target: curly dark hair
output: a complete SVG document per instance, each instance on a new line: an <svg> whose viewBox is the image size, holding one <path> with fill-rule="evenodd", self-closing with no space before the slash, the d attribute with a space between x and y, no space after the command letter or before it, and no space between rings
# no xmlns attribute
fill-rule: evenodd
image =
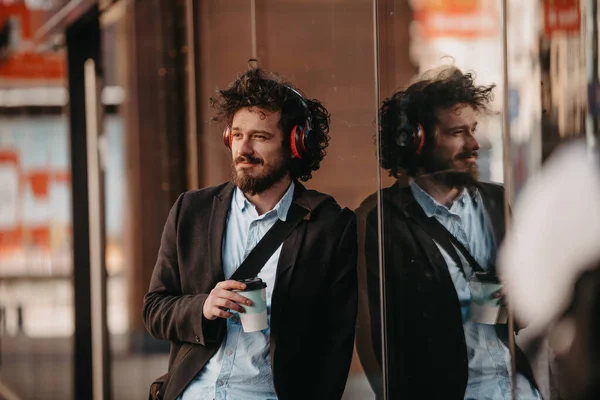
<svg viewBox="0 0 600 400"><path fill-rule="evenodd" d="M212 121L231 124L235 113L243 108L254 107L270 112L281 112L279 126L284 134L284 148L290 151L290 134L293 127L298 124L305 124L310 113L311 127L310 142L306 143L308 150L301 159L291 159L290 172L292 179L297 180L308 181L312 176L312 171L319 170L321 161L325 157L330 138L329 134L330 114L320 101L313 99L301 98L294 91L301 92L275 73L267 74L264 70L256 66L255 60L250 60L248 70L226 88L217 90L218 95L210 100L210 104L217 112Z"/></svg>
<svg viewBox="0 0 600 400"><path fill-rule="evenodd" d="M380 164L383 169L388 170L389 175L398 178L403 172L410 176L415 176L421 166L420 158L428 156L433 148L435 141L435 128L438 123L436 116L436 111L461 104L466 104L481 112L489 112L488 104L493 100L494 84L487 86L477 86L474 81L475 77L473 73L464 73L455 66L445 66L444 67L428 71L421 75L418 80L407 88L396 92L390 97L384 100L379 110L380 156ZM397 145L397 136L401 127L406 120L412 125L420 123L423 128L425 136L425 147L420 156L404 147Z"/></svg>

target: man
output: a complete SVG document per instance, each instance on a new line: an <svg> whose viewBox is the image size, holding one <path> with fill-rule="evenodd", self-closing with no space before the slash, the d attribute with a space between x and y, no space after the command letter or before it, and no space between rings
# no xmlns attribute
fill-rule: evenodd
<svg viewBox="0 0 600 400"><path fill-rule="evenodd" d="M381 208L364 205L356 213L366 216L364 241L368 298L363 303L368 303L372 349L358 346L362 360L376 359L381 367L381 339L378 212L382 215L383 246L388 383L390 398L448 399L511 399L511 365L506 324L489 325L473 321L469 313L471 298L469 282L477 269L454 243L461 242L480 269L494 273L496 250L504 235L503 189L497 185L478 182L477 156L480 146L475 136L479 115L488 110L494 86L476 86L472 74L465 74L455 67L445 67L425 75L418 81L384 101L380 109L380 150L382 167L398 179L409 176L408 185L395 184L381 192ZM519 355L517 362L518 399L539 399L528 362ZM432 223L441 229L441 238L429 229ZM380 375L381 371L366 371L372 376Z"/></svg>
<svg viewBox="0 0 600 400"><path fill-rule="evenodd" d="M146 327L154 337L171 341L170 376L161 391L164 400L183 399L340 399L344 390L352 357L357 296L356 255L356 223L354 214L349 209L341 209L330 196L304 188L297 179L309 180L324 157L329 138L329 114L320 102L303 98L298 91L275 76L269 76L260 68L252 67L210 102L217 112L216 120L226 123L224 138L232 153L232 182L182 194L172 208L165 226L157 261L148 292L144 300L144 319ZM277 220L286 220L293 207L303 208L307 214L257 274L266 284L268 328L259 332L243 333L239 316L250 303L236 291L244 288L243 284L229 279L248 254ZM182 346L192 344L191 349L175 366L175 360Z"/></svg>

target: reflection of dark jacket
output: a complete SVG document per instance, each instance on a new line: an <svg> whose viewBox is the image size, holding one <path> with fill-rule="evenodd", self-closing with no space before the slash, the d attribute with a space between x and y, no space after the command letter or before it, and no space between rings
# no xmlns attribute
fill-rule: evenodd
<svg viewBox="0 0 600 400"><path fill-rule="evenodd" d="M411 215L417 204L408 188L396 184L382 191L382 226L384 241L383 251L385 276L387 349L388 383L391 398L464 399L468 375L467 352L458 297L446 263L435 242L424 232ZM362 319L364 329L365 311L368 307L371 336L373 347L367 350L366 346L357 346L363 353L361 359L375 359L379 368L381 364L381 335L378 239L378 207L357 210L358 217L365 216L365 264L368 298L360 297L359 327ZM479 188L487 211L492 221L496 241L499 245L504 236L504 207L503 190L500 186L480 183ZM533 381L531 369L523 354L518 349L517 370ZM500 339L507 344L508 338L505 329L497 329ZM357 341L364 335L357 330ZM365 371L372 376L380 371Z"/></svg>
<svg viewBox="0 0 600 400"><path fill-rule="evenodd" d="M309 213L284 242L277 267L276 282L272 296L270 353L275 389L280 399L340 399L343 393L352 358L357 297L356 254L356 222L354 214L349 209L341 209L331 197L305 188L296 182L294 205L308 209ZM219 186L186 193L178 198L170 213L164 229L157 261L148 292L144 299L144 321L148 330L154 337L172 341L169 365L172 375L170 382L161 391L164 400L175 400L218 349L225 335L225 319L209 321L202 317L203 305L209 293L217 283L224 280L222 265L222 242L228 213L234 189L232 183ZM177 365L173 365L176 355L184 343L193 344L190 351Z"/></svg>

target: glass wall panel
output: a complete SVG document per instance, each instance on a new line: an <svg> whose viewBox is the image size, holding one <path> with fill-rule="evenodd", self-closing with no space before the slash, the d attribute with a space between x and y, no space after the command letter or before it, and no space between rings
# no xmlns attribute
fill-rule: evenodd
<svg viewBox="0 0 600 400"><path fill-rule="evenodd" d="M427 1L379 2L379 98L378 140L381 171L379 202L368 215L366 253L370 301L373 306L370 318L379 313L383 316L383 335L375 347L376 352L383 348L386 384L384 390L390 398L510 398L516 388L519 398L536 399L541 397L527 359L519 351L511 358L511 349L516 330L510 322L502 288L502 278L498 276L496 254L504 240L506 225L503 149L505 99L502 23L502 1ZM375 318L372 328L382 323Z"/></svg>

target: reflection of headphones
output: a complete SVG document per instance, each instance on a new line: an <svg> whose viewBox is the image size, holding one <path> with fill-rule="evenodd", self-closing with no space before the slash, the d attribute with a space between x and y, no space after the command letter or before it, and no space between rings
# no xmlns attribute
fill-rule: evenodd
<svg viewBox="0 0 600 400"><path fill-rule="evenodd" d="M405 148L410 152L420 156L425 144L425 135L423 127L420 123L414 124L410 123L406 114L406 110L400 110L400 125L397 129L396 143L401 147ZM407 104L408 99L403 101Z"/></svg>
<svg viewBox="0 0 600 400"><path fill-rule="evenodd" d="M306 121L302 124L298 124L293 126L290 133L290 147L293 158L300 159L310 151L310 143L312 124L311 112L303 96L295 89L288 86L284 86L298 97L303 107L306 111L307 117ZM229 124L224 131L223 135L224 145L231 150L233 138Z"/></svg>

